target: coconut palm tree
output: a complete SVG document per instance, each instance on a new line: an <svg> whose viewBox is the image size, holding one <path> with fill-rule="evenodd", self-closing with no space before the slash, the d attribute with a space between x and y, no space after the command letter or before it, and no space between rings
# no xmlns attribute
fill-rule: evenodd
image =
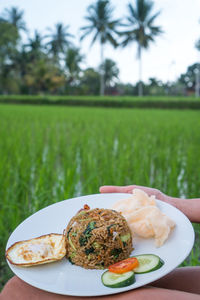
<svg viewBox="0 0 200 300"><path fill-rule="evenodd" d="M9 9L5 9L5 13L4 11L6 21L7 21L13 25L19 30L27 31L26 30L26 28L25 23L23 19L24 12L21 9L21 11L16 7L12 7Z"/></svg>
<svg viewBox="0 0 200 300"><path fill-rule="evenodd" d="M139 96L143 96L142 77L142 49L149 49L150 43L155 41L155 38L163 32L160 26L155 26L154 23L157 17L159 16L160 12L154 13L153 12L154 3L149 0L136 0L134 7L130 2L128 5L128 10L129 14L127 17L127 23L123 25L128 26L128 30L121 32L120 35L124 37L122 44L123 48L129 44L136 42L138 47L139 71L139 85L138 92Z"/></svg>
<svg viewBox="0 0 200 300"><path fill-rule="evenodd" d="M69 80L68 80L70 83L78 79L81 69L80 65L83 61L84 57L85 56L80 53L80 49L75 47L69 47L66 52L65 63L65 65L67 73Z"/></svg>
<svg viewBox="0 0 200 300"><path fill-rule="evenodd" d="M67 48L68 47L72 45L71 39L74 37L70 32L69 34L69 26L65 26L61 23L57 23L55 26L55 30L53 30L50 28L47 29L50 31L50 34L46 35L47 38L50 38L50 40L47 44L47 47L49 47L49 51L52 53L54 58L59 59L59 55L62 53L66 53L65 52Z"/></svg>
<svg viewBox="0 0 200 300"><path fill-rule="evenodd" d="M101 65L104 61L104 47L106 43L109 43L115 47L118 45L116 39L117 35L117 27L120 21L119 19L113 19L113 7L111 7L109 0L98 0L89 6L87 10L88 15L84 18L88 21L88 25L81 28L82 33L81 40L83 40L87 35L93 34L91 43L91 47L98 39L101 46ZM100 94L104 96L104 73L102 70L101 74L100 85Z"/></svg>
<svg viewBox="0 0 200 300"><path fill-rule="evenodd" d="M104 65L100 65L100 72L102 68L104 72L105 85L107 89L108 88L113 84L115 83L116 79L118 79L119 74L119 70L116 64L113 60L109 59L105 59L105 60L103 64Z"/></svg>
<svg viewBox="0 0 200 300"><path fill-rule="evenodd" d="M29 55L31 56L31 60L33 61L41 56L43 52L42 52L44 48L43 43L43 39L44 39L37 30L35 30L33 38L29 38L28 40L28 44L25 44L24 47L29 49Z"/></svg>

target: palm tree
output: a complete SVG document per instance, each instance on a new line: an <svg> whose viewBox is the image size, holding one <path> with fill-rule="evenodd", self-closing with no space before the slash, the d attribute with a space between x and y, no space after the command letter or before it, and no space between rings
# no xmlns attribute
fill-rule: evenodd
<svg viewBox="0 0 200 300"><path fill-rule="evenodd" d="M33 38L29 38L28 42L29 43L25 45L24 44L25 48L29 48L29 53L31 57L31 61L33 61L38 58L42 55L42 52L44 47L42 41L43 41L43 37L39 34L37 30L35 30L34 36Z"/></svg>
<svg viewBox="0 0 200 300"><path fill-rule="evenodd" d="M80 53L80 49L75 47L69 47L67 50L65 60L65 64L67 72L68 78L69 76L69 81L70 83L74 81L74 80L78 78L80 71L81 71L80 64L83 61L84 57L85 56Z"/></svg>
<svg viewBox="0 0 200 300"><path fill-rule="evenodd" d="M53 55L53 57L58 59L60 53L65 53L65 52L67 48L68 47L72 45L71 38L75 37L70 33L68 32L69 28L69 26L65 26L61 23L57 23L55 26L55 30L53 30L49 28L48 29L50 32L50 34L46 35L46 37L52 39L46 45L50 47L50 51Z"/></svg>
<svg viewBox="0 0 200 300"><path fill-rule="evenodd" d="M27 31L26 30L25 22L23 20L23 16L24 12L19 10L17 7L12 7L9 9L5 9L5 15L6 21L7 21L13 25L19 30Z"/></svg>
<svg viewBox="0 0 200 300"><path fill-rule="evenodd" d="M84 18L88 21L88 25L81 28L83 34L80 39L83 40L87 35L93 34L92 43L91 41L91 46L98 40L100 41L101 49L101 65L104 61L104 47L107 42L115 47L118 45L116 39L115 35L117 32L116 28L119 24L119 19L113 20L112 16L113 14L113 9L110 5L109 0L97 0L95 3L90 5L87 9L88 15ZM104 96L104 73L102 70L101 74L100 85L100 94Z"/></svg>
<svg viewBox="0 0 200 300"><path fill-rule="evenodd" d="M119 74L119 70L116 64L113 60L109 59L105 59L105 60L103 64L104 65L100 65L100 70L103 69L104 73L105 84L106 88L110 87L113 83L114 84L116 79L118 79Z"/></svg>
<svg viewBox="0 0 200 300"><path fill-rule="evenodd" d="M129 44L136 42L138 47L139 71L139 85L138 92L139 96L143 96L142 77L142 49L148 49L151 42L155 42L155 37L159 35L163 32L160 26L154 26L154 22L159 15L161 13L159 12L152 14L154 3L148 0L136 0L135 7L129 2L128 7L129 14L127 18L127 24L124 25L130 28L130 29L126 31L120 33L120 35L125 37L122 43L123 48Z"/></svg>

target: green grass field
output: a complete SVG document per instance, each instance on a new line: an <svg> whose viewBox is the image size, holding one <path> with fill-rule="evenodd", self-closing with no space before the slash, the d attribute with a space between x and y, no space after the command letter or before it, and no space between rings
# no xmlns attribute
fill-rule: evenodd
<svg viewBox="0 0 200 300"><path fill-rule="evenodd" d="M200 197L200 111L182 110L148 110L89 108L46 106L0 105L0 228L0 281L1 287L11 275L4 258L6 242L10 234L21 221L43 207L61 200L80 195L98 193L99 186L106 184L120 185L137 184L155 187L172 196L192 198L193 197ZM200 225L195 225L196 241L194 248L190 256L185 260L184 265L200 265L199 251L200 235Z"/></svg>

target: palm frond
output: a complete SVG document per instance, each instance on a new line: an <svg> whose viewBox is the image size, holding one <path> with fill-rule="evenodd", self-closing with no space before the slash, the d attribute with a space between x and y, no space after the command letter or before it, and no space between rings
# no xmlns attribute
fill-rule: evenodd
<svg viewBox="0 0 200 300"><path fill-rule="evenodd" d="M134 34L132 33L131 35L127 35L125 39L122 41L121 46L124 47L125 47L129 44L133 42L136 42L136 39Z"/></svg>
<svg viewBox="0 0 200 300"><path fill-rule="evenodd" d="M93 31L93 29L91 26L89 29L89 26L87 32L85 29L85 33L80 37L80 41L81 41Z"/></svg>
<svg viewBox="0 0 200 300"><path fill-rule="evenodd" d="M119 45L114 37L109 33L107 35L108 42L109 41L114 48L115 48Z"/></svg>
<svg viewBox="0 0 200 300"><path fill-rule="evenodd" d="M91 47L95 42L97 39L99 35L99 32L97 31L93 38L91 42L91 46L90 44Z"/></svg>
<svg viewBox="0 0 200 300"><path fill-rule="evenodd" d="M150 26L149 28L151 32L151 34L156 36L157 35L164 33L163 32L162 28L158 26Z"/></svg>
<svg viewBox="0 0 200 300"><path fill-rule="evenodd" d="M128 4L128 8L130 15L130 19L137 20L138 20L138 15L135 9L132 5L131 3Z"/></svg>
<svg viewBox="0 0 200 300"><path fill-rule="evenodd" d="M143 22L147 19L151 12L153 8L154 4L152 1L148 0L137 0L136 3L136 7L138 18L139 20Z"/></svg>
<svg viewBox="0 0 200 300"><path fill-rule="evenodd" d="M161 11L159 11L156 13L148 19L147 24L147 26L151 26L152 24L159 15L160 15Z"/></svg>
<svg viewBox="0 0 200 300"><path fill-rule="evenodd" d="M122 43L123 47L130 43L135 42L142 48L148 48L150 42L153 42L155 37L163 33L162 29L158 26L154 26L154 22L159 15L161 11L152 14L153 6L153 2L149 0L136 0L134 7L130 2L128 5L128 15L126 19L127 23L123 25L129 29L118 34L122 37L123 36L125 37Z"/></svg>
<svg viewBox="0 0 200 300"><path fill-rule="evenodd" d="M90 29L92 29L92 26L88 25L89 26L84 26L80 27L80 30L83 31Z"/></svg>
<svg viewBox="0 0 200 300"><path fill-rule="evenodd" d="M92 45L96 42L99 37L100 42L104 44L104 43L109 42L113 45L117 46L117 43L112 33L118 34L117 33L117 27L121 21L120 19L112 19L113 8L110 4L110 0L97 0L96 3L92 4L88 6L87 11L88 15L84 17L86 18L85 19L88 23L88 25L84 26L80 29L83 33L82 37L81 35L81 40L82 40L87 36L94 32L94 35L91 44Z"/></svg>

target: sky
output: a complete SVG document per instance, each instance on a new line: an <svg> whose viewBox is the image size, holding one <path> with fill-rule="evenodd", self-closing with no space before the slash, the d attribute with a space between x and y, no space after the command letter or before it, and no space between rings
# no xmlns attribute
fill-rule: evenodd
<svg viewBox="0 0 200 300"><path fill-rule="evenodd" d="M200 53L195 49L194 44L200 37L200 0L154 0L154 12L161 11L161 12L154 25L161 26L164 32L161 36L157 37L155 43L151 44L149 50L143 52L142 71L142 77L143 81L148 82L149 77L155 77L163 81L172 81L178 78L180 74L186 72L188 66L200 60ZM47 27L54 28L56 23L61 22L65 25L70 25L69 30L75 36L74 40L74 44L81 49L81 53L85 55L84 68L91 67L97 68L100 63L100 47L98 43L91 47L90 46L91 41L90 37L85 38L82 42L79 41L80 35L80 27L87 25L87 21L83 18L87 15L87 7L96 0L5 0L0 0L0 15L5 8L9 8L15 6L24 11L24 19L27 25L29 37L33 36L34 31L37 30L42 34L47 34ZM110 45L106 45L104 56L115 61L120 71L119 78L121 82L135 84L138 80L138 71L137 48L136 44L132 44L125 48L113 49ZM129 2L134 5L135 0L110 0L112 4L115 8L113 17L125 19L128 13L127 6Z"/></svg>

